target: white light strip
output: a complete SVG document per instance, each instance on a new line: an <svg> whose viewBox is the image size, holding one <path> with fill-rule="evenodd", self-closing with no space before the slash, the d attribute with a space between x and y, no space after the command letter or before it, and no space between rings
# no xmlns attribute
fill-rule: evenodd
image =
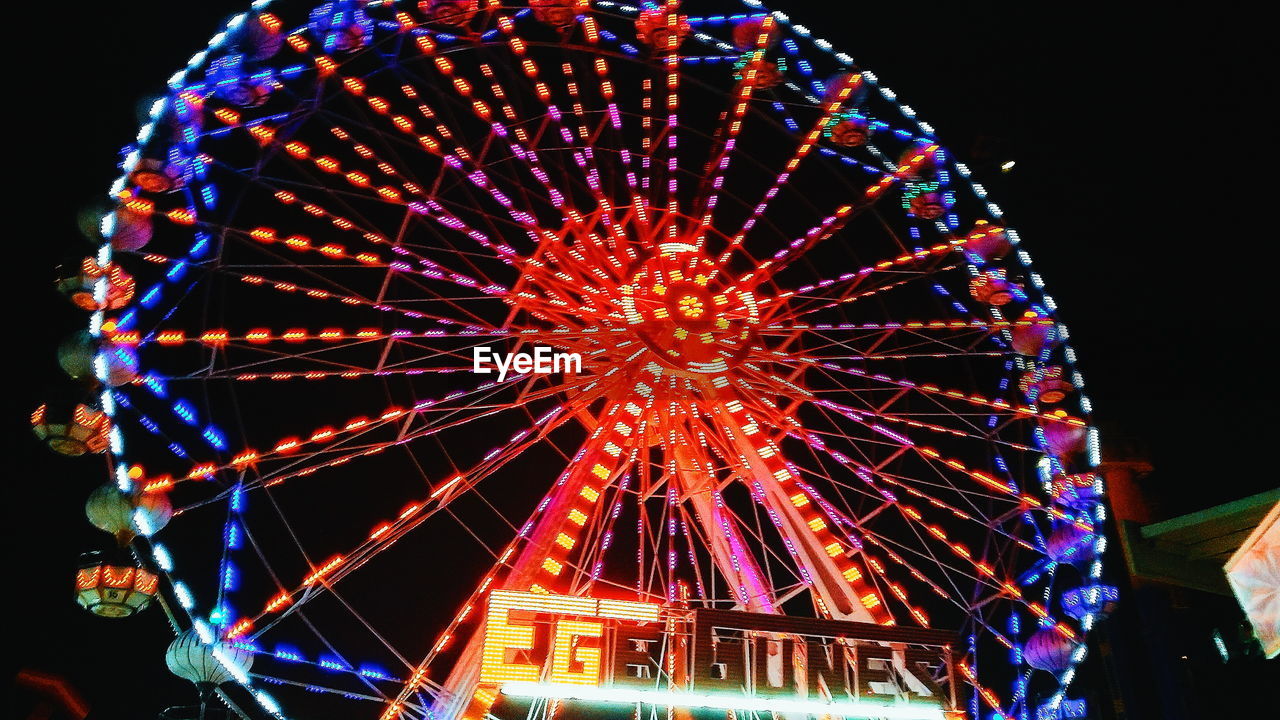
<svg viewBox="0 0 1280 720"><path fill-rule="evenodd" d="M619 704L646 704L658 706L735 710L839 716L851 720L875 718L889 718L899 720L944 720L944 714L939 706L916 703L885 703L861 701L835 702L831 703L815 700L755 697L727 694L705 694L675 691L626 688L608 688L563 684L514 682L503 684L501 693L512 697L556 699Z"/></svg>

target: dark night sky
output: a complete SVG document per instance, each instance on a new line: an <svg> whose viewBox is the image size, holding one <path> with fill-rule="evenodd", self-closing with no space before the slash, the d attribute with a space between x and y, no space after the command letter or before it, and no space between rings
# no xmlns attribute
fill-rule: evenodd
<svg viewBox="0 0 1280 720"><path fill-rule="evenodd" d="M1146 445L1157 468L1166 511L1189 510L1263 491L1278 484L1270 453L1276 435L1274 355L1276 247L1271 105L1273 61L1251 34L1263 32L1228 3L1195 4L1196 10L1091 9L1089 4L997 2L832 3L775 2L847 50L909 101L961 158L991 153L973 164L1025 239L1072 332L1100 422L1114 433ZM88 248L75 230L75 212L101 196L112 179L117 149L134 134L141 104L242 2L228 0L21 4L8 26L6 87L10 278L8 317L18 320L6 335L11 377L7 486L8 636L11 664L67 674L95 707L94 718L144 717L185 699L183 684L167 675L161 657L169 635L158 612L127 622L98 621L75 607L69 590L76 555L100 541L81 516L83 499L103 478L100 458L65 460L46 452L32 439L25 420L46 389L64 381L52 355L58 339L79 326L84 317L52 292L56 264L81 257ZM998 175L993 166L1005 158L1018 161L1013 173Z"/></svg>

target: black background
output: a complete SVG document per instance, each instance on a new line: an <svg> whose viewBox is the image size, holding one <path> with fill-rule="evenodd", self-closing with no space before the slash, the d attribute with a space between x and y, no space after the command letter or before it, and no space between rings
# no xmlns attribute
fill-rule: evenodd
<svg viewBox="0 0 1280 720"><path fill-rule="evenodd" d="M1264 22L1229 3L1123 4L988 2L839 3L790 0L773 4L853 55L939 129L941 140L973 167L1020 231L1072 332L1099 421L1109 434L1145 446L1157 468L1159 518L1234 499L1277 486L1274 352L1277 243L1274 131L1274 64ZM5 638L10 665L64 674L90 700L95 718L151 717L164 706L190 701L189 686L167 674L162 661L170 633L157 611L126 621L101 621L76 608L70 589L76 555L100 541L82 517L82 500L103 478L100 458L65 460L42 449L31 436L26 418L49 388L65 381L53 358L58 339L82 325L84 316L54 293L55 266L81 257L90 249L75 228L75 213L102 198L115 173L116 152L135 132L145 103L242 1L133 0L73 4L29 3L7 9L5 91L5 341L7 376ZM996 170L1004 159L1018 162L1007 175Z"/></svg>

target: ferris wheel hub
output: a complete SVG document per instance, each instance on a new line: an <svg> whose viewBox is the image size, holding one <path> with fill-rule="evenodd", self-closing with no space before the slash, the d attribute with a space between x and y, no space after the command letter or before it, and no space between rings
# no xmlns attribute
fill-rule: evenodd
<svg viewBox="0 0 1280 720"><path fill-rule="evenodd" d="M695 245L672 242L659 245L658 252L638 263L627 282L618 288L618 304L629 325L663 365L673 370L700 374L717 373L739 364L756 344L756 327L759 323L758 307L753 294L724 284L715 262Z"/></svg>

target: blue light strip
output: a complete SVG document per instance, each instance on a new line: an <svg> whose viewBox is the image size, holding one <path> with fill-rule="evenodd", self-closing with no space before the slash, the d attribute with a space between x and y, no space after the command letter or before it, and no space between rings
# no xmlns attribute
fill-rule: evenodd
<svg viewBox="0 0 1280 720"><path fill-rule="evenodd" d="M189 74L205 66L210 54L228 42L231 33L240 28L249 16L247 12L233 17L226 25L224 30L213 36L204 50L191 57L186 67L173 75L167 84L175 92L184 87ZM194 627L200 629L203 624L194 614L195 601L188 587L174 576L172 558L161 544L153 545L153 556L158 566L167 576L181 607L187 612ZM117 408L116 393L110 388L101 394L101 404L104 412L113 422L108 453L110 460L119 468L127 467L123 436L114 422ZM169 109L170 97L165 97L152 104L147 122L138 130L137 139L139 146L150 141L164 113ZM281 708L270 695L254 687L251 681L237 673L235 677L236 682L244 686L264 710L277 717L284 718ZM128 179L140 161L140 152L129 153L122 165L122 175L113 183L110 194L113 199L127 187ZM100 309L91 315L89 327L93 337L101 337L105 313ZM188 257L199 258L207 249L208 237L198 233ZM109 240L98 249L97 260L101 266L111 261L113 252ZM126 473L117 473L118 483L123 491L133 490L133 483ZM272 0L255 0L251 4L251 12L261 12L271 5ZM154 304L158 299L149 288L142 296ZM105 293L105 276L94 292ZM214 638L202 635L203 641L213 642ZM166 282L175 279L171 273L166 275ZM157 388L149 384L148 389L156 393ZM136 315L128 317L128 322L132 323Z"/></svg>

